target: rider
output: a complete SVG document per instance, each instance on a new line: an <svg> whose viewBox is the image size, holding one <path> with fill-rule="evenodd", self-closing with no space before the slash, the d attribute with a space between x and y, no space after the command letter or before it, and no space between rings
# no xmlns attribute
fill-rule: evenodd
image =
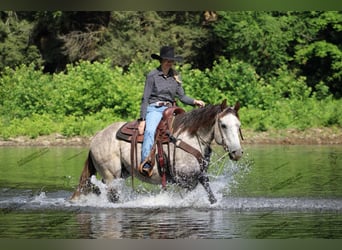
<svg viewBox="0 0 342 250"><path fill-rule="evenodd" d="M180 76L173 68L174 62L182 60L182 57L176 56L174 54L174 48L170 46L163 46L160 50L160 55L152 54L151 57L160 61L160 66L149 73L146 78L143 96L142 98L138 131L139 129L139 134L144 134L141 156L142 171L148 174L153 168L147 158L153 146L156 129L162 117L163 112L166 108L171 107L176 97L185 104L192 105L196 105L203 108L206 104L201 100L194 99L185 95Z"/></svg>

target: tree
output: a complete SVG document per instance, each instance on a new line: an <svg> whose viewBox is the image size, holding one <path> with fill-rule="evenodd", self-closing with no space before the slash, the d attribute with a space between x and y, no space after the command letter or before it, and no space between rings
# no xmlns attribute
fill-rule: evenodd
<svg viewBox="0 0 342 250"><path fill-rule="evenodd" d="M241 12L219 12L218 22L213 23L213 30L220 45L223 53L226 58L235 58L249 63L256 67L257 72L262 75L266 75L283 65L288 63L291 58L287 52L288 45L293 39L291 26L292 20L287 14L249 11Z"/></svg>
<svg viewBox="0 0 342 250"><path fill-rule="evenodd" d="M100 53L103 58L109 57L112 61L114 65L119 65L127 68L132 61L142 62L151 59L150 54L158 52L160 47L167 44L175 47L177 53L182 55L186 62L193 62L200 48L205 45L208 39L207 30L202 27L201 22L201 12L167 12L145 11L116 11L111 13L111 20L108 28L105 33L103 42L100 47Z"/></svg>
<svg viewBox="0 0 342 250"><path fill-rule="evenodd" d="M330 92L337 98L342 97L342 86L341 82L342 72L342 54L341 50L342 44L342 12L335 11L287 12L265 12L245 11L243 12L218 12L218 21L212 24L214 37L216 37L218 50L228 59L236 58L242 61L249 63L255 67L257 73L270 80L275 75L277 75L277 70L281 68L287 68L296 73L298 77L302 76L306 77L306 81L308 86L315 90L324 84L329 87Z"/></svg>
<svg viewBox="0 0 342 250"><path fill-rule="evenodd" d="M10 11L0 12L0 70L2 71L6 66L13 68L21 64L28 64L34 62L37 66L41 65L42 61L38 48L34 45L30 43L30 36L33 25L29 22L21 19L17 16L16 12Z"/></svg>
<svg viewBox="0 0 342 250"><path fill-rule="evenodd" d="M307 84L315 90L320 86L322 82L329 87L329 91L337 98L342 98L342 12L334 11L328 11L326 12L310 12L298 13L298 17L302 20L302 36L295 48L295 62L297 63L296 67L300 69L299 74L305 75L307 78Z"/></svg>
<svg viewBox="0 0 342 250"><path fill-rule="evenodd" d="M53 73L54 72L63 71L68 63L73 63L79 60L86 60L93 61L98 58L98 45L104 31L109 21L110 12L82 12L63 12L59 11L53 12L46 11L35 13L36 23L32 33L33 41L38 47L44 59L45 72Z"/></svg>

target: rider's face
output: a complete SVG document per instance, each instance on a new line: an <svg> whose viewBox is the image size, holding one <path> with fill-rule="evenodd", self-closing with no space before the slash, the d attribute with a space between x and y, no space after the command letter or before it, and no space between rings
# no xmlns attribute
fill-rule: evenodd
<svg viewBox="0 0 342 250"><path fill-rule="evenodd" d="M167 71L173 66L174 62L173 60L163 59L161 62L162 69L166 71Z"/></svg>

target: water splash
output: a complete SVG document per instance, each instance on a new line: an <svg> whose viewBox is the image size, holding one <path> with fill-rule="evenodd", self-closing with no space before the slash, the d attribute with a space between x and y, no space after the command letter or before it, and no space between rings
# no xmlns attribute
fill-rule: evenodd
<svg viewBox="0 0 342 250"><path fill-rule="evenodd" d="M195 190L189 192L175 186L169 186L167 191L161 189L157 190L147 190L142 186L138 186L134 192L130 186L126 185L125 181L121 180L114 180L110 187L116 188L119 192L120 200L116 203L112 203L108 201L107 196L108 195L107 186L100 181L92 177L92 183L100 188L101 193L100 195L90 194L85 196L81 195L80 199L75 202L69 202L71 206L75 206L88 207L86 206L105 208L174 208L197 207L208 207L210 204L207 195L202 187L198 186Z"/></svg>
<svg viewBox="0 0 342 250"><path fill-rule="evenodd" d="M176 186L168 186L167 192L161 189L147 190L143 186L139 186L134 190L123 180L114 180L110 186L118 190L120 198L117 203L112 203L107 200L107 186L93 176L91 182L98 187L101 192L100 195L93 194L83 195L76 201L70 201L71 192L63 190L53 192L24 190L6 189L2 189L0 195L0 209L8 212L20 209L60 209L64 210L83 209L139 208L148 209L162 208L173 209L189 208L202 209L250 211L269 210L294 210L299 211L308 210L313 211L329 210L342 211L342 199L309 198L305 197L300 198L286 198L280 197L276 198L256 197L231 197L230 192L231 188L237 185L241 179L248 174L253 165L253 161L246 156L243 161L235 162L229 161L223 158L217 162L216 170L210 176L212 189L218 201L216 204L211 205L203 187L199 184L193 191L187 191Z"/></svg>

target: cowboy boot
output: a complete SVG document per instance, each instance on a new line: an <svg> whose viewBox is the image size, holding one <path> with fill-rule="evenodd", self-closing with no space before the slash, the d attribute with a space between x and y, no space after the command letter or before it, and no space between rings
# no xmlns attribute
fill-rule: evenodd
<svg viewBox="0 0 342 250"><path fill-rule="evenodd" d="M151 177L153 173L153 166L150 161L146 160L142 162L139 166L139 171L142 175L146 176Z"/></svg>

